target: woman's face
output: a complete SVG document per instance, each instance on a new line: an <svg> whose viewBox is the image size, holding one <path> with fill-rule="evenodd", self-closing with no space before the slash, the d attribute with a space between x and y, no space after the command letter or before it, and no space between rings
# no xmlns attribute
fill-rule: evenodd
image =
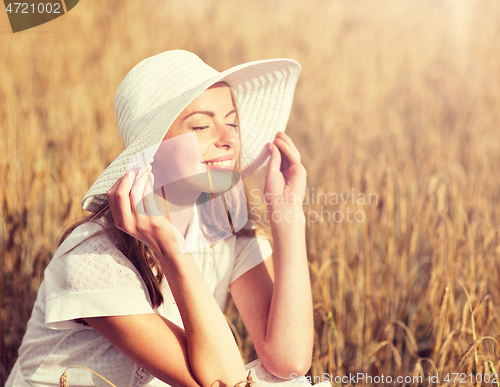
<svg viewBox="0 0 500 387"><path fill-rule="evenodd" d="M227 84L221 82L213 85L200 95L184 109L173 123L165 136L164 141L179 135L195 132L205 165L208 169L233 169L240 150L240 144L238 134L238 126L236 110L232 100L230 90Z"/></svg>
<svg viewBox="0 0 500 387"><path fill-rule="evenodd" d="M168 130L163 142L155 156L155 164L162 167L162 175L167 179L158 185L163 185L168 181L184 184L203 192L224 192L231 188L232 182L231 176L240 151L240 144L236 109L233 103L230 90L226 84L221 82L210 87L189 104L179 115Z"/></svg>

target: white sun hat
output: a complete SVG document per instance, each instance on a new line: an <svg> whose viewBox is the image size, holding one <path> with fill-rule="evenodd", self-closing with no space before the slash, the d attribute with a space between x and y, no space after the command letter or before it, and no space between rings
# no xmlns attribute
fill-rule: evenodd
<svg viewBox="0 0 500 387"><path fill-rule="evenodd" d="M301 68L298 62L288 59L276 59L255 61L239 65L222 72L217 71L205 63L195 54L181 50L172 50L147 58L135 66L120 84L114 100L114 107L119 131L126 148L104 171L94 183L81 202L83 209L94 212L103 204L107 202L106 194L113 184L130 169L132 161L146 149L154 149L154 153L148 152L149 162L175 119L192 101L209 87L218 82L226 82L234 93L239 114L239 122L241 134L241 175L244 179L266 164L270 156L266 143L274 141L277 132L285 130L289 116L296 84Z"/></svg>

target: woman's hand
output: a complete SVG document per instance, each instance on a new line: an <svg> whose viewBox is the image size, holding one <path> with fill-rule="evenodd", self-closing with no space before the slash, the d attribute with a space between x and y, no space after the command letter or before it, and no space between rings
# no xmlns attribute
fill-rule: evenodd
<svg viewBox="0 0 500 387"><path fill-rule="evenodd" d="M274 143L269 143L268 146L271 153L271 158L265 180L265 197L266 203L272 207L282 204L302 205L304 199L306 186L306 171L300 160L300 154L290 137L283 132L278 132Z"/></svg>
<svg viewBox="0 0 500 387"><path fill-rule="evenodd" d="M130 171L114 184L107 194L116 227L143 242L156 252L180 314L185 329L184 334L172 323L166 320L162 323L156 314L136 316L115 316L87 319L91 325L121 351L153 374L169 384L174 381L173 385L200 385L205 387L232 386L245 378L245 369L238 348L224 316L193 258L190 254L176 254L179 250L172 223L159 210L153 194L154 181L150 170L140 172ZM174 362L166 361L165 354L176 356Z"/></svg>
<svg viewBox="0 0 500 387"><path fill-rule="evenodd" d="M167 252L175 252L179 250L172 223L158 209L152 187L154 187L154 176L151 172L151 164L148 168L139 170L138 168L127 172L122 178L118 179L112 187L107 193L107 197L116 227L137 239L152 249L155 253L164 256Z"/></svg>
<svg viewBox="0 0 500 387"><path fill-rule="evenodd" d="M312 299L306 250L305 229L305 219L302 207L306 184L306 171L300 160L300 154L290 138L282 132L278 132L274 144L270 144L271 158L265 182L265 200L268 205L273 241L273 253L267 264L262 263L235 280L231 285L231 295L253 340L257 353L263 364L272 374L289 380L293 375L303 375L310 369L314 339L314 327ZM274 272L274 285L272 282Z"/></svg>

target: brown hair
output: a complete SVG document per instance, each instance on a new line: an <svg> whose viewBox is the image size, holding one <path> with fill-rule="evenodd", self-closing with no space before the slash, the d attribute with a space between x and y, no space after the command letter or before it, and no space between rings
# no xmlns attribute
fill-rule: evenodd
<svg viewBox="0 0 500 387"><path fill-rule="evenodd" d="M79 226L88 222L96 222L100 221L104 223L104 229L90 236L68 251L69 252L82 243L91 238L103 235L108 235L113 241L119 250L125 255L138 271L145 284L153 306L155 308L161 305L163 301L163 297L161 291L161 287L163 276L157 259L154 253L149 247L130 235L120 230L115 226L112 214L108 203L105 203L95 212L75 221L65 228L58 240L58 246Z"/></svg>

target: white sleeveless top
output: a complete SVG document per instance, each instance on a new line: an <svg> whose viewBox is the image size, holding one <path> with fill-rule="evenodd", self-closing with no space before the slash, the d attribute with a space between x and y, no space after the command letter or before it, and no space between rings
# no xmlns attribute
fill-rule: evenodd
<svg viewBox="0 0 500 387"><path fill-rule="evenodd" d="M77 323L75 319L90 317L158 313L183 328L178 309L165 279L163 289L164 302L158 309L153 309L147 290L141 277L133 265L116 247L108 236L102 235L88 239L67 254L68 250L103 228L98 223L85 223L74 230L58 249L47 268L19 352L19 357L7 381L6 387L45 386L59 386L59 378L69 365L79 365L92 369L120 387L145 385L154 379L149 373L131 361L91 327ZM215 265L211 247L204 247L192 255L219 306L224 311L229 285L240 276L262 262L272 254L271 244L265 239L233 235L214 245ZM67 374L70 386L107 386L103 380L84 370L70 369ZM164 384L155 379L155 385Z"/></svg>

